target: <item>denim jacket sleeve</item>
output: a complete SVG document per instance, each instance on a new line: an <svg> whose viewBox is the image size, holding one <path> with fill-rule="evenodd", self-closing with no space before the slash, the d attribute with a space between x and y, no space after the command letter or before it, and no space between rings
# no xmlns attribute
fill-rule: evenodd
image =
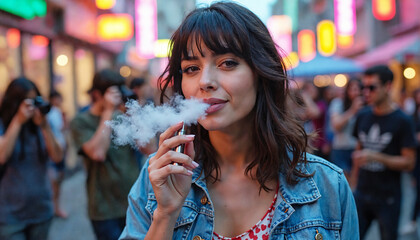
<svg viewBox="0 0 420 240"><path fill-rule="evenodd" d="M344 175L345 174L339 174L339 180L340 184L339 191L342 210L341 209L342 221L342 227L340 235L341 239L356 239L354 238L356 235L359 240L359 229L358 218L355 201L350 187Z"/></svg>
<svg viewBox="0 0 420 240"><path fill-rule="evenodd" d="M148 199L148 193L151 186L148 182L149 175L147 170L148 162L147 160L137 180L133 186L128 196L128 207L126 217L126 225L119 239L121 240L144 239L151 224L151 214L147 211L145 207L147 203Z"/></svg>

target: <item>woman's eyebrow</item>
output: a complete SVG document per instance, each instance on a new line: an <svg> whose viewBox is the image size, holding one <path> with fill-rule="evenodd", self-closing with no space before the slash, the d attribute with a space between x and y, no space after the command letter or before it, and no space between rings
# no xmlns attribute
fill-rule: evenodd
<svg viewBox="0 0 420 240"><path fill-rule="evenodd" d="M181 59L181 61L187 61L194 60L198 60L198 57L196 56L183 56Z"/></svg>

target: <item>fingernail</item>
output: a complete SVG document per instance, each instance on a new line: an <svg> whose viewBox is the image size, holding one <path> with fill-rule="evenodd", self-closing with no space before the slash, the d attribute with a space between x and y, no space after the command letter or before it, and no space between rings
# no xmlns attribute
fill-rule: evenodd
<svg viewBox="0 0 420 240"><path fill-rule="evenodd" d="M193 175L193 172L189 170L187 170L187 172L189 175Z"/></svg>
<svg viewBox="0 0 420 240"><path fill-rule="evenodd" d="M192 166L193 164L194 168L198 167L199 165L197 162L193 161L192 162Z"/></svg>
<svg viewBox="0 0 420 240"><path fill-rule="evenodd" d="M195 137L195 135L190 135L192 134L188 135L185 135L185 137L187 137L189 139L194 139Z"/></svg>

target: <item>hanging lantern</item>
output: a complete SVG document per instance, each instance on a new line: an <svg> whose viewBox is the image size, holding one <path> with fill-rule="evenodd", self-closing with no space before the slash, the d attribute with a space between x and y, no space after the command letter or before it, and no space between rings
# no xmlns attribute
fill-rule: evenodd
<svg viewBox="0 0 420 240"><path fill-rule="evenodd" d="M375 18L379 20L384 21L390 20L395 16L396 10L396 5L395 0L372 0L372 11Z"/></svg>

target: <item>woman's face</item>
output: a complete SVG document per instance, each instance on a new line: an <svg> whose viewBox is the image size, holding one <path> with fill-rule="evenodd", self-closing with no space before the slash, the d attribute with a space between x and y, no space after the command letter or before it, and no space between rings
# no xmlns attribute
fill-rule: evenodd
<svg viewBox="0 0 420 240"><path fill-rule="evenodd" d="M354 99L359 96L361 96L361 91L360 87L358 83L353 81L353 82L348 83L350 84L347 91L348 91L348 95L349 99L353 100Z"/></svg>
<svg viewBox="0 0 420 240"><path fill-rule="evenodd" d="M242 126L241 121L247 117L255 105L257 92L256 87L256 80L252 70L248 64L242 59L231 53L216 55L203 44L201 45L203 56L202 56L194 43L194 49L189 51L188 56L183 56L181 64L182 74L182 90L186 98L194 97L202 100L210 105L206 112L208 116L198 121L202 126L209 131L216 130L229 130L231 126L239 127Z"/></svg>

